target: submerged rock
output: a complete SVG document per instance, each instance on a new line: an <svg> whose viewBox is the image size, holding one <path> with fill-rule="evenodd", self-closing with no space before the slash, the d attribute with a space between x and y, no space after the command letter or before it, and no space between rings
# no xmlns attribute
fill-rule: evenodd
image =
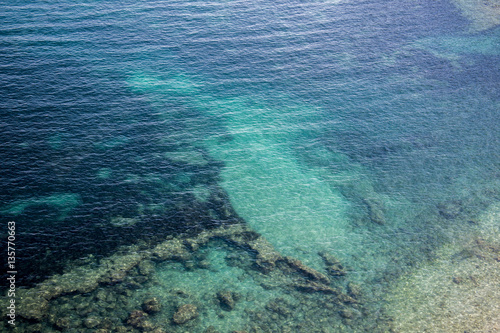
<svg viewBox="0 0 500 333"><path fill-rule="evenodd" d="M350 308L345 308L341 310L340 309L339 313L341 317L347 319L352 319L361 316L361 313L357 310Z"/></svg>
<svg viewBox="0 0 500 333"><path fill-rule="evenodd" d="M161 309L161 304L157 298L155 297L154 297L144 301L144 302L142 305L142 309L146 312L152 314L150 313L155 313L160 311Z"/></svg>
<svg viewBox="0 0 500 333"><path fill-rule="evenodd" d="M357 299L361 298L362 294L362 290L361 286L352 282L349 282L347 286L347 289L348 295L356 299Z"/></svg>
<svg viewBox="0 0 500 333"><path fill-rule="evenodd" d="M143 311L137 310L135 310L130 313L126 323L136 328L142 328L144 324L144 323L148 317L148 314Z"/></svg>
<svg viewBox="0 0 500 333"><path fill-rule="evenodd" d="M17 310L19 315L24 318L31 320L39 321L48 314L49 306L49 302L45 298L39 297L28 292L27 296L21 297L19 298L21 299L19 309Z"/></svg>
<svg viewBox="0 0 500 333"><path fill-rule="evenodd" d="M156 328L150 332L154 333L167 333L167 332L164 328L158 327Z"/></svg>
<svg viewBox="0 0 500 333"><path fill-rule="evenodd" d="M198 315L197 306L196 306L192 304L185 304L181 306L180 306L173 316L173 322L178 325L181 325L186 323L191 320L195 319Z"/></svg>
<svg viewBox="0 0 500 333"><path fill-rule="evenodd" d="M150 260L144 260L140 262L138 266L139 273L144 276L148 276L152 274L155 271L153 262Z"/></svg>
<svg viewBox="0 0 500 333"><path fill-rule="evenodd" d="M346 270L337 258L328 252L326 251L322 251L318 253L324 261L326 268L327 271L330 276L342 276L346 275Z"/></svg>
<svg viewBox="0 0 500 333"><path fill-rule="evenodd" d="M273 247L269 242L262 237L259 237L254 240L247 242L248 246L257 253L256 258L256 264L259 269L264 272L268 272L274 269L278 260L282 259L282 257Z"/></svg>
<svg viewBox="0 0 500 333"><path fill-rule="evenodd" d="M438 210L440 215L447 219L452 219L456 218L461 214L462 210L462 203L459 201L451 201L453 202L448 202L442 203L438 205Z"/></svg>
<svg viewBox="0 0 500 333"><path fill-rule="evenodd" d="M235 300L233 296L233 293L229 291L223 291L217 293L217 298L222 309L229 311L233 310L235 305Z"/></svg>
<svg viewBox="0 0 500 333"><path fill-rule="evenodd" d="M281 316L287 317L291 315L292 314L292 310L290 308L290 304L287 304L285 300L283 299L278 299L280 298L273 300L266 304L266 309L275 313Z"/></svg>
<svg viewBox="0 0 500 333"><path fill-rule="evenodd" d="M385 225L385 218L382 207L382 203L379 201L375 199L371 198L367 199L364 199L363 202L366 205L368 212L369 217L371 222L381 225Z"/></svg>
<svg viewBox="0 0 500 333"><path fill-rule="evenodd" d="M321 283L310 281L306 283L303 283L299 282L292 285L298 290L304 292L310 293L319 292L329 294L338 295L339 291L330 287L327 285Z"/></svg>
<svg viewBox="0 0 500 333"><path fill-rule="evenodd" d="M285 257L285 260L288 265L294 270L300 273L309 279L312 280L318 281L324 284L329 284L330 280L323 274L303 264L300 260L289 257Z"/></svg>
<svg viewBox="0 0 500 333"><path fill-rule="evenodd" d="M99 317L95 316L88 316L84 321L85 328L86 327L90 329L95 328L101 324L101 320Z"/></svg>
<svg viewBox="0 0 500 333"><path fill-rule="evenodd" d="M69 317L61 317L56 320L55 325L58 328L62 330L70 328L71 324L71 318Z"/></svg>
<svg viewBox="0 0 500 333"><path fill-rule="evenodd" d="M186 261L191 257L190 253L186 247L180 239L174 239L169 241L162 243L156 246L153 251L153 255L160 260L174 259L175 260Z"/></svg>

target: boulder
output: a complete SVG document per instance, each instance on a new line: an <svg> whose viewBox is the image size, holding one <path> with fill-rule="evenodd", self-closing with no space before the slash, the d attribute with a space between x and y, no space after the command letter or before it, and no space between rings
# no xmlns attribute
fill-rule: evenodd
<svg viewBox="0 0 500 333"><path fill-rule="evenodd" d="M324 262L326 267L326 270L330 276L342 276L346 275L346 271L345 269L338 259L333 256L333 255L326 251L322 251L318 253L320 255Z"/></svg>
<svg viewBox="0 0 500 333"><path fill-rule="evenodd" d="M143 301L142 308L145 312L152 314L150 313L155 313L160 311L161 309L161 304L159 300L155 297Z"/></svg>
<svg viewBox="0 0 500 333"><path fill-rule="evenodd" d="M217 293L217 298L222 309L229 311L233 310L233 309L235 305L235 301L233 295L233 293L229 291L223 291Z"/></svg>
<svg viewBox="0 0 500 333"><path fill-rule="evenodd" d="M141 328L146 320L148 316L148 314L143 311L137 310L135 310L130 313L126 323L136 328Z"/></svg>
<svg viewBox="0 0 500 333"><path fill-rule="evenodd" d="M180 306L173 316L173 322L178 325L181 325L186 323L191 320L195 319L198 315L197 307L195 305L191 304L185 304L181 306Z"/></svg>
<svg viewBox="0 0 500 333"><path fill-rule="evenodd" d="M371 222L381 225L385 225L385 218L384 213L382 207L382 203L378 200L371 198L367 199L364 199L363 202L366 205L368 212L369 217Z"/></svg>

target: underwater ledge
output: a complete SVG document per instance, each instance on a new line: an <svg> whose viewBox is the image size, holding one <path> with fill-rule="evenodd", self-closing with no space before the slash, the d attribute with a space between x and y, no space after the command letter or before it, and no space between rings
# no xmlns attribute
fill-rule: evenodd
<svg viewBox="0 0 500 333"><path fill-rule="evenodd" d="M305 265L299 260L279 254L267 240L243 224L239 224L204 231L194 237L172 237L147 250L137 251L136 245L103 259L98 266L81 266L61 275L55 275L29 289L18 289L16 295L18 302L15 332L186 332L312 332L347 332L361 326L373 332L383 332L390 329L390 320L369 311L361 286L351 283L345 288L334 281L345 276L342 265L331 254L322 253L328 276ZM230 284L212 288L206 280L201 282L200 288L209 290L204 300L189 295L188 291L179 289L172 285L173 281L163 281L167 288L163 288L159 273L162 269L182 271L180 277L196 270L211 273L218 271L208 262L207 251L222 253L230 273L239 272L238 283L245 280L248 289L233 291ZM209 312L217 315L208 323ZM234 311L239 319L235 322L231 315ZM5 298L1 304L6 307Z"/></svg>

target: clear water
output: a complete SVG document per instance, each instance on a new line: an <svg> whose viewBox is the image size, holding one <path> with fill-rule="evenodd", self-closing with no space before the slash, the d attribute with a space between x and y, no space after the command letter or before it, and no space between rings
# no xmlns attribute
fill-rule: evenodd
<svg viewBox="0 0 500 333"><path fill-rule="evenodd" d="M486 208L499 200L500 132L500 31L490 19L487 30L480 30L473 13L484 23L484 10L474 12L472 5L456 7L449 1L292 1L213 1L162 1L106 3L94 1L49 3L20 1L2 5L0 40L1 171L0 210L3 222L15 220L18 227L19 284L26 287L95 258L104 258L123 246L158 243L170 235L194 235L203 230L242 221L267 239L280 254L291 256L320 271L324 271L320 251L334 253L348 269L348 279L361 284L374 299L383 297L393 280L432 259L443 245L459 242L462 236L480 228L479 217ZM214 291L227 284L236 291L253 290L240 309L256 308L270 297L260 285L234 267L226 265L223 259L233 248L207 250L217 269L185 271L172 264L158 265L156 289L143 292L162 295L163 285L176 284L210 304L202 285L208 281ZM236 330L248 320L240 312L230 312L222 319L209 308L201 317L200 327L213 326L220 330ZM228 204L237 214L226 214Z"/></svg>

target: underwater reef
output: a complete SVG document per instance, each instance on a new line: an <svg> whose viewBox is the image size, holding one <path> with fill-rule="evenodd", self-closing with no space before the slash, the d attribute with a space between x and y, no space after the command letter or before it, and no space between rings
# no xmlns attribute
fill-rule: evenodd
<svg viewBox="0 0 500 333"><path fill-rule="evenodd" d="M81 266L61 275L55 275L32 288L19 290L18 324L13 332L218 332L222 328L236 327L234 331L245 332L332 332L353 331L349 325L366 326L372 332L387 332L390 328L390 320L370 312L366 306L361 286L350 283L345 287L337 280L342 278L342 266L332 254L322 253L328 276L305 265L299 260L279 254L263 237L241 224L205 230L194 237L171 237L150 249L139 249L137 245L124 249L104 259L96 266ZM211 262L218 261L210 252L219 252L231 274L238 271L237 278L241 285L251 287L241 289L230 283L220 286L202 282L195 293L175 287L175 281L161 279L161 271L166 268L171 271L177 269L187 276L190 272L217 271ZM216 314L214 324L208 326L212 312ZM239 320L235 320L231 315L232 311ZM223 329L219 332L233 332Z"/></svg>

